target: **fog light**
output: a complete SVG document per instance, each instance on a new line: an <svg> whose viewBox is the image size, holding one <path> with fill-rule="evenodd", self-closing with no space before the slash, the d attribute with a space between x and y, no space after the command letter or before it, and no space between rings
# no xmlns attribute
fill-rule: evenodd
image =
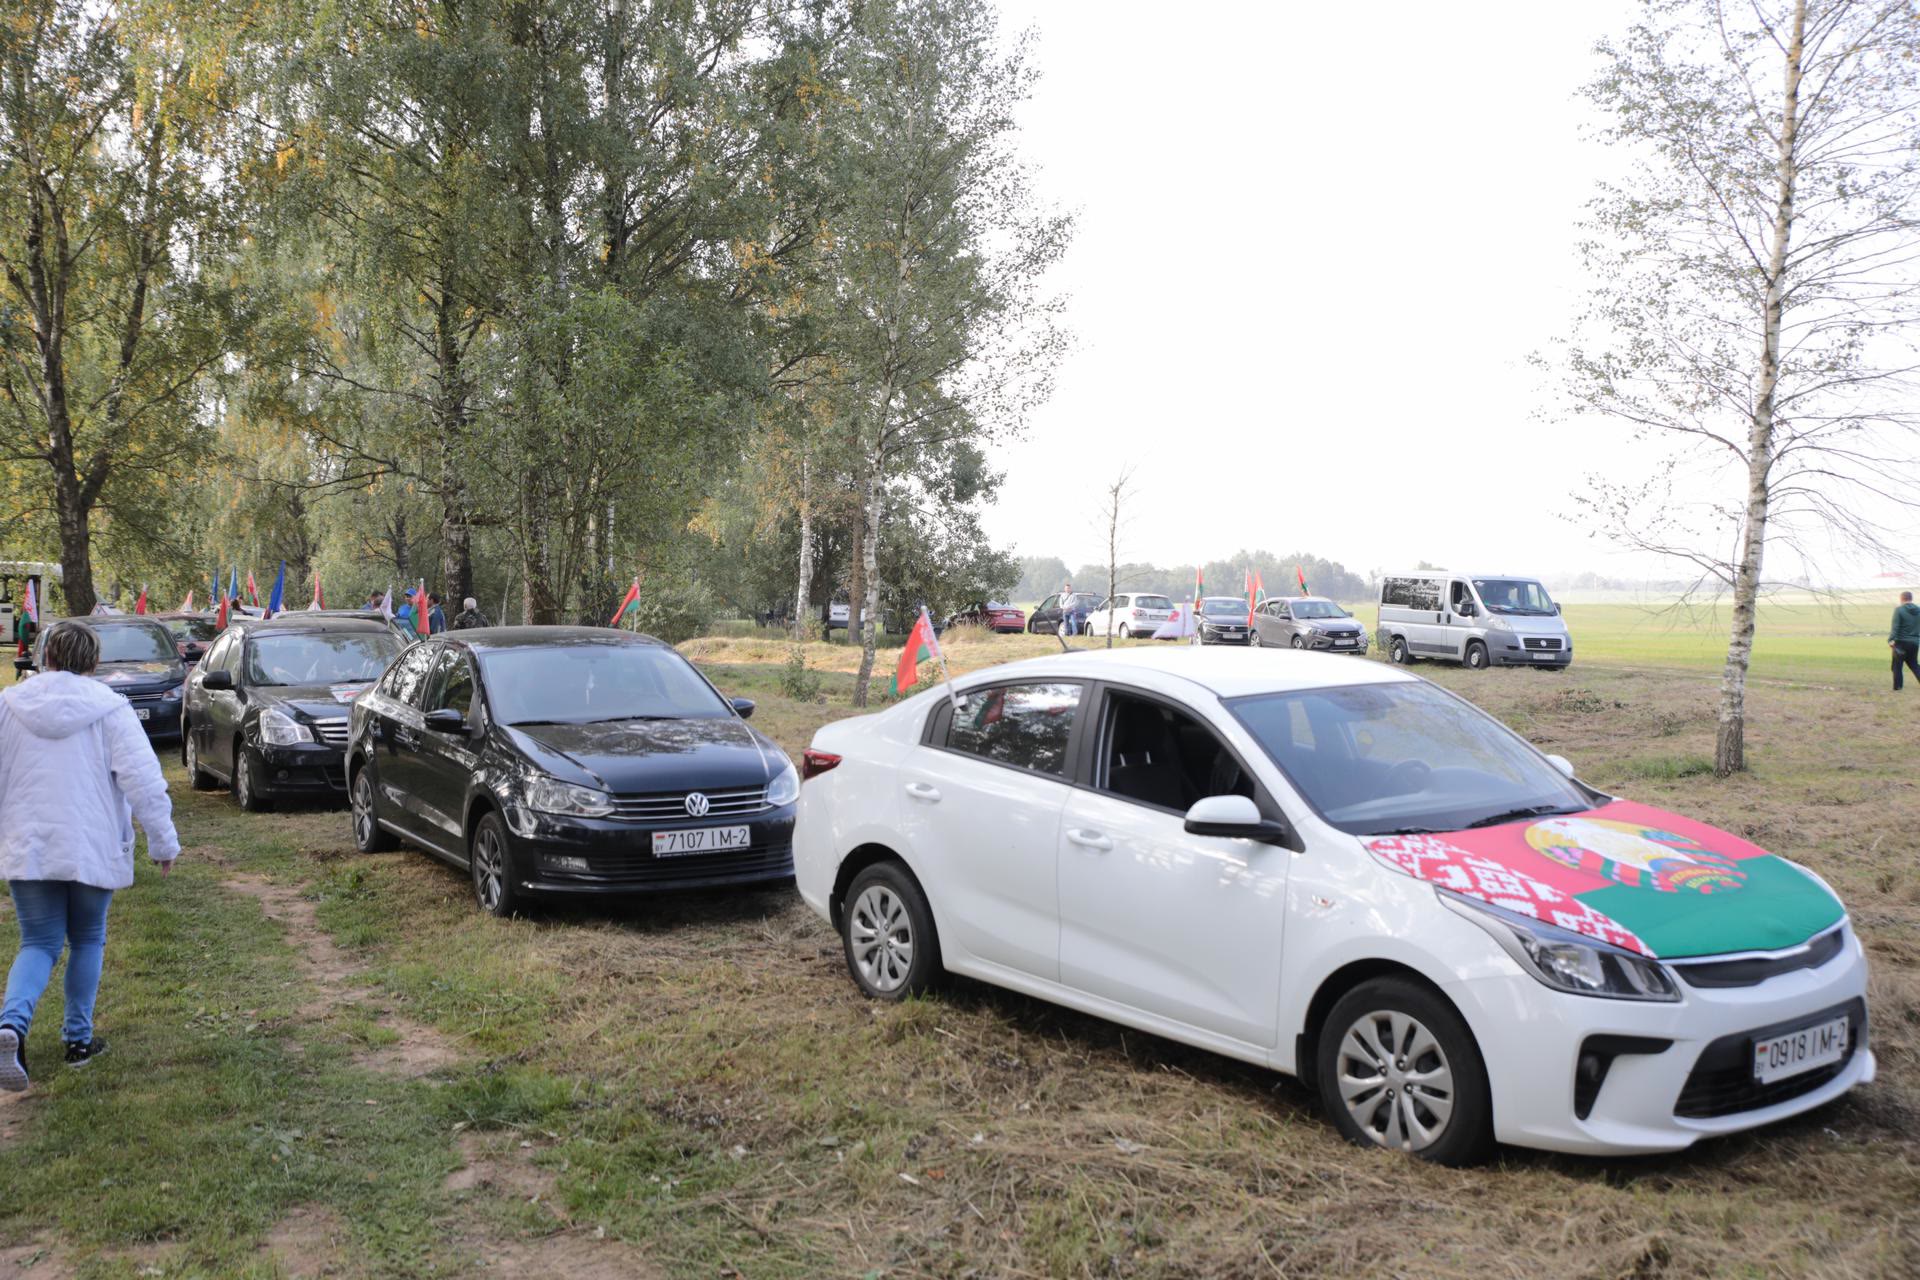
<svg viewBox="0 0 1920 1280"><path fill-rule="evenodd" d="M555 869L583 873L589 871L589 863L584 857L570 856L552 856L548 860Z"/></svg>
<svg viewBox="0 0 1920 1280"><path fill-rule="evenodd" d="M282 768L276 771L276 779L280 781L287 781L290 775L287 769Z"/></svg>

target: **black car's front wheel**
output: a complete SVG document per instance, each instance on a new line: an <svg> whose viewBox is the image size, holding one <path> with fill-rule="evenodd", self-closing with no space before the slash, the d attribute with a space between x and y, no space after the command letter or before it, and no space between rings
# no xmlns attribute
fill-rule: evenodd
<svg viewBox="0 0 1920 1280"><path fill-rule="evenodd" d="M379 822L373 764L363 764L355 773L350 789L351 816L356 848L361 853L380 853L393 851L398 842Z"/></svg>
<svg viewBox="0 0 1920 1280"><path fill-rule="evenodd" d="M257 813L271 809L271 797L263 793L260 774L264 766L256 753L242 742L237 745L232 787L235 800L244 811Z"/></svg>
<svg viewBox="0 0 1920 1280"><path fill-rule="evenodd" d="M190 722L183 718L182 731L182 757L190 788L197 791L213 790L219 781L202 767L197 743Z"/></svg>
<svg viewBox="0 0 1920 1280"><path fill-rule="evenodd" d="M513 915L523 906L522 897L513 884L512 857L505 826L498 814L489 812L475 826L469 849L471 875L477 904L491 915L504 918Z"/></svg>

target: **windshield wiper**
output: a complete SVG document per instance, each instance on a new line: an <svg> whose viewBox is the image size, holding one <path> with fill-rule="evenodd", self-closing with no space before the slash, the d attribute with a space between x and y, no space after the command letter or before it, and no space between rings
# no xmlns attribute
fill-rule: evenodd
<svg viewBox="0 0 1920 1280"><path fill-rule="evenodd" d="M632 714L607 717L584 721L572 722L582 724L601 724L640 721L660 721L681 719L677 716L664 714Z"/></svg>
<svg viewBox="0 0 1920 1280"><path fill-rule="evenodd" d="M1582 810L1566 808L1558 805L1547 804L1517 808L1483 818L1467 824L1463 829L1472 829L1489 827L1527 818L1575 813Z"/></svg>
<svg viewBox="0 0 1920 1280"><path fill-rule="evenodd" d="M1379 836L1405 836L1442 834L1440 829L1424 827L1405 827L1365 833L1368 837Z"/></svg>

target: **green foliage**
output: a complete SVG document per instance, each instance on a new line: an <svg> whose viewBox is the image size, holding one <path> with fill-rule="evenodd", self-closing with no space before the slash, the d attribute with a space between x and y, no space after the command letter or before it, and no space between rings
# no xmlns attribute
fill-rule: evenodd
<svg viewBox="0 0 1920 1280"><path fill-rule="evenodd" d="M622 623L672 645L707 633L716 614L716 603L703 583L691 580L666 580L644 585L632 612Z"/></svg>
<svg viewBox="0 0 1920 1280"><path fill-rule="evenodd" d="M796 702L811 703L818 701L822 690L822 681L819 673L808 668L804 646L795 644L790 646L779 677L779 687L783 695Z"/></svg>

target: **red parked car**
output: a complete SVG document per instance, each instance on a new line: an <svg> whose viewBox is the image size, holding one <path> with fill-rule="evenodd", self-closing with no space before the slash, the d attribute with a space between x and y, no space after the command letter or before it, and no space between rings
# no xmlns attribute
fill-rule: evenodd
<svg viewBox="0 0 1920 1280"><path fill-rule="evenodd" d="M952 615L943 623L943 628L970 625L984 627L997 633L1021 633L1026 629L1026 616L1019 607L991 602L981 602L970 605Z"/></svg>

